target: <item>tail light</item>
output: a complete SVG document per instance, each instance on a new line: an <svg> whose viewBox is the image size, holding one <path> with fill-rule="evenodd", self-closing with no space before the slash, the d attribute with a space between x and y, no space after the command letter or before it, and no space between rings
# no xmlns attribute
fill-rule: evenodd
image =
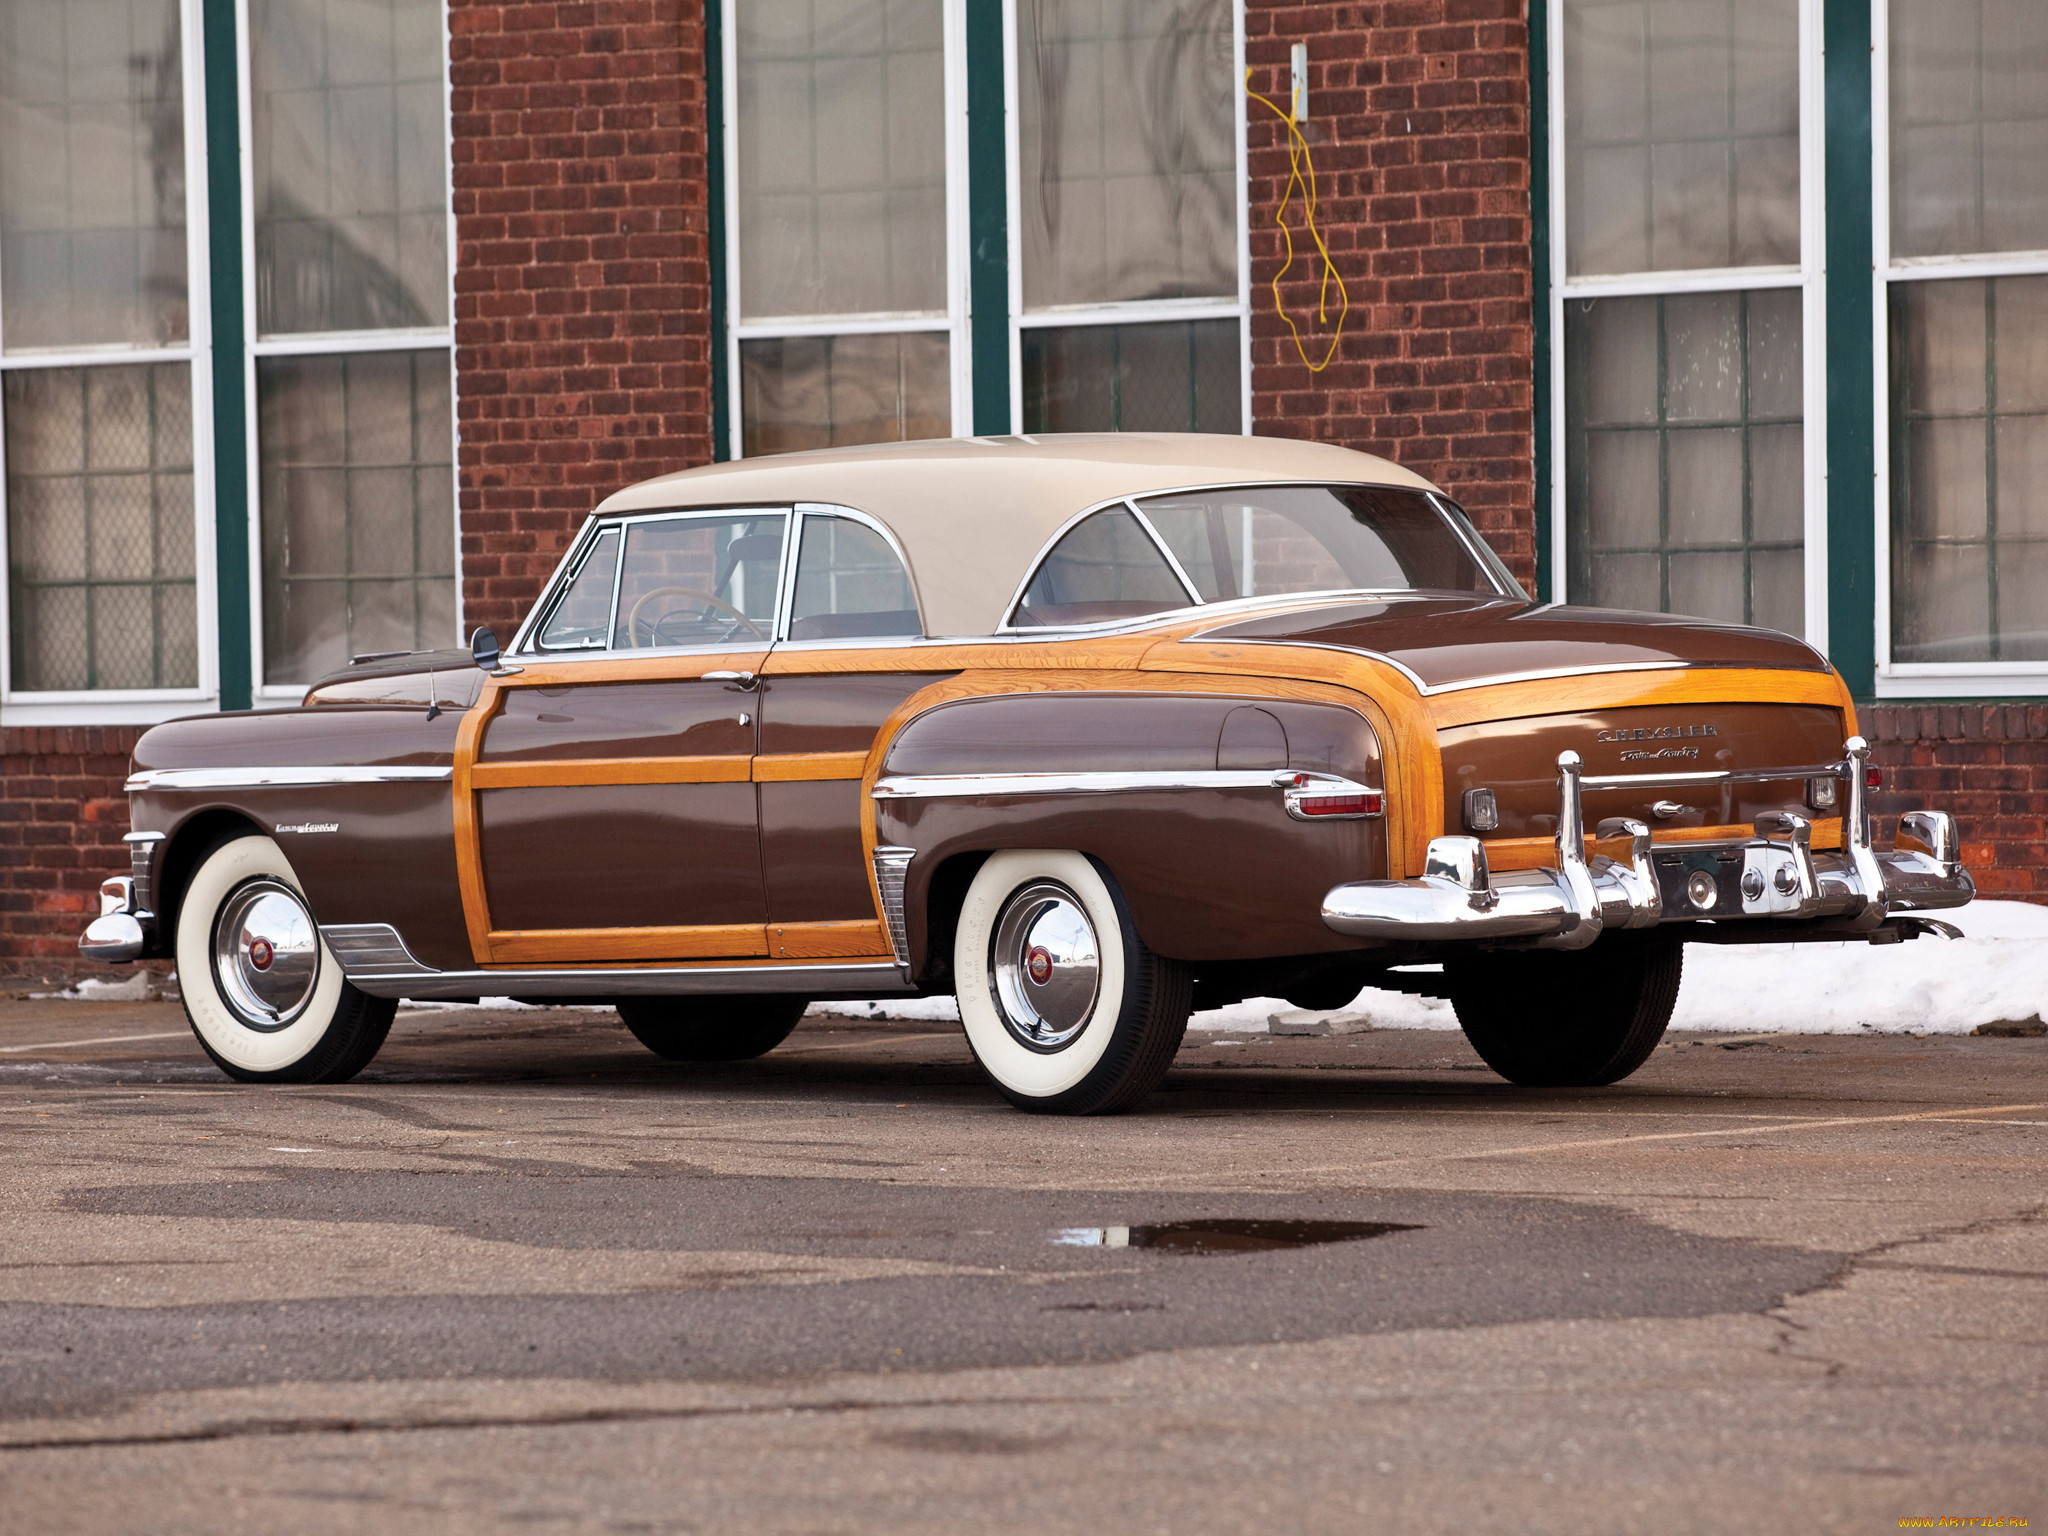
<svg viewBox="0 0 2048 1536"><path fill-rule="evenodd" d="M1864 781L1866 790L1875 791L1881 789L1882 779L1881 768L1874 764L1867 764L1864 771L1865 777Z"/></svg>
<svg viewBox="0 0 2048 1536"><path fill-rule="evenodd" d="M1326 794L1305 793L1297 795L1293 803L1299 814L1309 818L1332 816L1376 816L1382 814L1384 807L1382 794L1376 793L1352 794Z"/></svg>
<svg viewBox="0 0 2048 1536"><path fill-rule="evenodd" d="M1817 811L1834 812L1839 808L1841 781L1834 775L1810 778L1807 782L1807 798L1809 806Z"/></svg>

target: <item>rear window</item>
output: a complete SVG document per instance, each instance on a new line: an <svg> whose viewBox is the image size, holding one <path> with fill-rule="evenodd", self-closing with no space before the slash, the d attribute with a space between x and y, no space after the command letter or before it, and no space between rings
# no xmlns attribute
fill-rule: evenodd
<svg viewBox="0 0 2048 1536"><path fill-rule="evenodd" d="M1013 627L1076 626L1131 619L1195 605L1274 595L1346 591L1446 591L1519 596L1519 588L1452 502L1432 492L1387 487L1282 486L1250 487L1144 498L1095 513L1066 532L1043 558L1010 619Z"/></svg>

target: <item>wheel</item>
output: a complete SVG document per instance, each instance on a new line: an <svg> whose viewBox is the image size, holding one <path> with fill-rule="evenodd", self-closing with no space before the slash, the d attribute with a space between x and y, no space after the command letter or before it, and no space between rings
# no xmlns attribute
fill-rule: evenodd
<svg viewBox="0 0 2048 1536"><path fill-rule="evenodd" d="M986 1076L1014 1106L1039 1112L1089 1114L1128 1109L1158 1086L1179 1047L1192 1003L1192 972L1186 964L1157 956L1140 939L1116 885L1090 858L1073 851L1004 851L984 862L966 893L956 930L953 967L958 1004L970 1048Z"/></svg>
<svg viewBox="0 0 2048 1536"><path fill-rule="evenodd" d="M176 962L185 1011L201 1047L226 1074L245 1082L342 1082L366 1066L384 1042L395 1014L397 1000L373 998L351 986L322 939L289 862L272 839L253 833L225 838L203 853L184 894L177 925Z"/></svg>
<svg viewBox="0 0 2048 1536"><path fill-rule="evenodd" d="M1492 1069L1514 1083L1531 1086L1597 1086L1618 1082L1643 1065L1661 1038L1674 1009L1681 981L1682 945L1669 938L1616 936L1578 952L1499 952L1445 966L1451 1001L1468 1041Z"/></svg>
<svg viewBox="0 0 2048 1536"><path fill-rule="evenodd" d="M757 1057L771 1051L792 1032L808 1007L808 998L741 995L731 996L620 998L614 1003L623 1023L642 1044L661 1057L679 1061L733 1061Z"/></svg>

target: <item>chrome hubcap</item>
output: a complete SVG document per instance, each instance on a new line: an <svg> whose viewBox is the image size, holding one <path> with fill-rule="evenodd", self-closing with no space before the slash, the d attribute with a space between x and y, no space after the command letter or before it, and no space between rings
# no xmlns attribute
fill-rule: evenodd
<svg viewBox="0 0 2048 1536"><path fill-rule="evenodd" d="M245 1027L266 1032L283 1028L298 1018L312 995L319 968L319 934L297 892L275 879L257 878L237 888L223 906L213 932L213 957L223 999Z"/></svg>
<svg viewBox="0 0 2048 1536"><path fill-rule="evenodd" d="M1011 895L997 922L991 957L993 990L1006 1028L1029 1049L1050 1053L1064 1048L1081 1032L1094 1011L1100 979L1100 950L1095 930L1079 900L1063 886L1045 880L1027 885Z"/></svg>

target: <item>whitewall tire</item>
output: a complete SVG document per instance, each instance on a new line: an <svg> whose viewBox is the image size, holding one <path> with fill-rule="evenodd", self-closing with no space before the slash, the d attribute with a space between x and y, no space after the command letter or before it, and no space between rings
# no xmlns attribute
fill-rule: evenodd
<svg viewBox="0 0 2048 1536"><path fill-rule="evenodd" d="M1112 879L1091 858L1069 850L1009 850L990 855L968 888L957 923L953 958L956 995L970 1050L995 1087L1018 1107L1052 1113L1102 1113L1128 1108L1156 1088L1179 1048L1191 1004L1191 975L1187 965L1155 955L1141 941Z"/></svg>
<svg viewBox="0 0 2048 1536"><path fill-rule="evenodd" d="M370 998L350 985L318 931L290 863L272 839L254 833L223 839L202 855L180 902L175 945L180 988L187 1016L203 1049L222 1070L242 1081L339 1082L356 1075L382 1045L396 1010L396 1000Z"/></svg>

